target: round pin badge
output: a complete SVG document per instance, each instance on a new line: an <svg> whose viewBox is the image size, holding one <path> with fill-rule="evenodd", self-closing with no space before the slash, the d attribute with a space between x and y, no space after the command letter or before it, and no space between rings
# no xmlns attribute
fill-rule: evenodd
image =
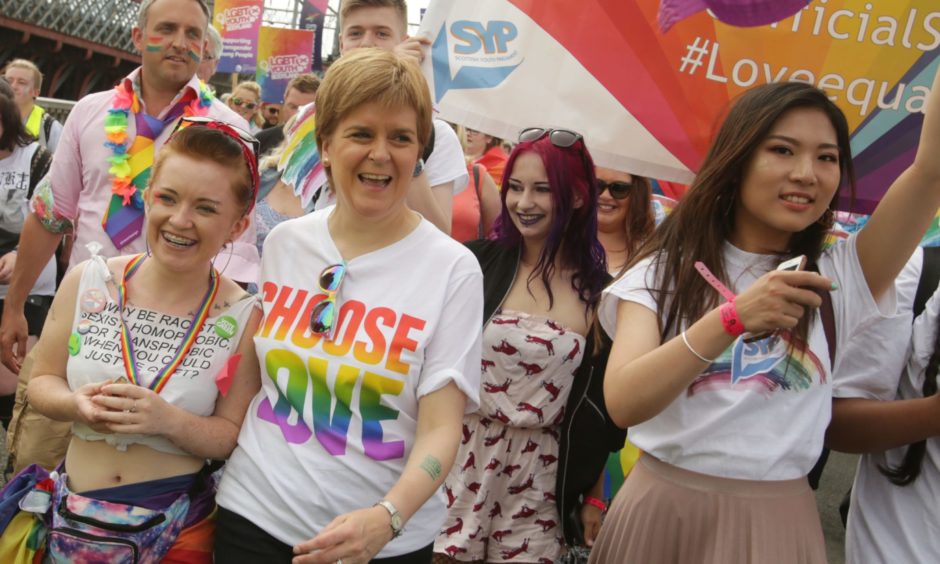
<svg viewBox="0 0 940 564"><path fill-rule="evenodd" d="M81 311L88 313L100 313L105 307L107 300L105 293L101 290L96 288L91 288L82 294L80 303Z"/></svg>
<svg viewBox="0 0 940 564"><path fill-rule="evenodd" d="M68 343L68 351L71 356L75 356L79 353L81 346L81 340L80 336L76 333L72 333L69 338Z"/></svg>
<svg viewBox="0 0 940 564"><path fill-rule="evenodd" d="M79 335L84 335L90 332L92 326L92 322L87 319L83 319L78 322L77 327L77 331Z"/></svg>
<svg viewBox="0 0 940 564"><path fill-rule="evenodd" d="M237 322L232 316L223 316L217 319L214 329L217 335L225 339L230 339L237 333Z"/></svg>

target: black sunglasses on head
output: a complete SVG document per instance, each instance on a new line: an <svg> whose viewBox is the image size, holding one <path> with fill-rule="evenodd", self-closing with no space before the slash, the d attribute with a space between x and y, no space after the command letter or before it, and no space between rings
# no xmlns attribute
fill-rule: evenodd
<svg viewBox="0 0 940 564"><path fill-rule="evenodd" d="M561 148L568 148L573 146L577 141L583 139L579 133L573 131L562 129L533 128L524 129L519 136L519 142L536 141L547 135L551 143L555 146Z"/></svg>
<svg viewBox="0 0 940 564"><path fill-rule="evenodd" d="M608 182L597 178L596 185L598 195L601 195L605 190L609 191L611 197L618 200L627 198L634 184L620 181Z"/></svg>

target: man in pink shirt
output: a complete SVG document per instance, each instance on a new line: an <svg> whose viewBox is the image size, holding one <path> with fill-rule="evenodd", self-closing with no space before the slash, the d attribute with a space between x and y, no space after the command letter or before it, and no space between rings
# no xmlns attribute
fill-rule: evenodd
<svg viewBox="0 0 940 564"><path fill-rule="evenodd" d="M20 237L18 257L0 319L0 358L5 366L20 373L20 387L25 387L31 362L24 362L27 328L23 307L30 288L66 233L75 234L69 265L73 267L91 256L85 245L93 241L101 245L100 255L107 257L145 252L145 238L140 234L143 206L138 194L145 188L153 157L172 132L181 115L204 115L248 130L248 123L215 98L194 75L204 50L210 14L204 0L143 0L132 36L135 47L141 52L142 64L112 90L88 95L76 104L66 123L49 173L37 188ZM37 421L40 416L30 410L23 413L24 394L18 389L14 418L8 433L8 446L17 470L34 461L49 467L60 460L69 434L68 425ZM228 265L224 274L241 282L254 282L259 261L252 233L233 243L230 255L227 249L218 266ZM112 200L122 179L135 181L128 188L137 193L128 205ZM113 166L122 151L114 145L126 133L126 153L130 155L126 168ZM109 220L122 220L116 228Z"/></svg>

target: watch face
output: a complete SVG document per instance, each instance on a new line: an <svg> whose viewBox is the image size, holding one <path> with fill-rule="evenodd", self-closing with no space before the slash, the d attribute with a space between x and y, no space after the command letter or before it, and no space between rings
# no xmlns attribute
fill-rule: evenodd
<svg viewBox="0 0 940 564"><path fill-rule="evenodd" d="M394 530L398 531L402 528L402 524L400 515L396 513L391 518L391 525Z"/></svg>

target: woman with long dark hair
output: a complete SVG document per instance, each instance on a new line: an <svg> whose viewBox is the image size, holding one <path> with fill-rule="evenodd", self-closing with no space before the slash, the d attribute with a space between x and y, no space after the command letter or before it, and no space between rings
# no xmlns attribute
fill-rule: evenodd
<svg viewBox="0 0 940 564"><path fill-rule="evenodd" d="M654 229L655 225L652 203L652 188L648 178L601 167L596 167L598 200L598 237L605 250L609 271L614 275L620 272Z"/></svg>
<svg viewBox="0 0 940 564"><path fill-rule="evenodd" d="M603 249L597 239L597 194L592 160L580 135L567 130L526 129L509 158L503 178L503 208L492 239L469 243L484 272L484 318L481 408L464 419L462 446L444 488L449 500L449 517L434 546L438 560L537 562L558 557L564 543L575 544L594 539L596 531L582 532L581 505L602 502L587 495L600 477L608 453L623 445L623 434L610 422L603 407L603 372L610 344L591 328L601 289L608 280Z"/></svg>
<svg viewBox="0 0 940 564"><path fill-rule="evenodd" d="M619 424L630 427L630 438L644 453L615 499L592 556L593 561L666 562L825 562L825 548L814 498L805 478L820 454L831 411L833 356L872 320L895 314L894 281L940 205L940 162L934 157L940 143L940 81L935 80L915 161L890 188L863 231L826 250L823 245L840 187L855 190L847 119L823 91L804 84L785 83L760 86L742 95L730 110L689 192L639 252L624 277L608 289L599 312L604 329L615 336L605 386L609 412Z"/></svg>

